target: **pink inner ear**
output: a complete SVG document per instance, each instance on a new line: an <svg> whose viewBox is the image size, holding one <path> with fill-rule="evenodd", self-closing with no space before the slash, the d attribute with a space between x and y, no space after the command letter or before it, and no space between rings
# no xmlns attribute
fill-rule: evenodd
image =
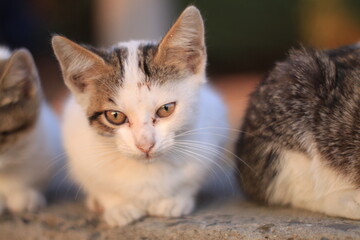
<svg viewBox="0 0 360 240"><path fill-rule="evenodd" d="M204 30L203 21L199 12L195 7L188 7L184 11L159 44L158 52L155 58L155 62L161 65L163 64L173 66L182 71L188 70L191 74L196 74L203 70L206 62L206 53L204 37Z"/></svg>
<svg viewBox="0 0 360 240"><path fill-rule="evenodd" d="M180 47L186 49L188 48L193 49L202 48L205 46L204 39L204 26L202 18L200 13L198 9L194 7L187 7L183 12L168 32L164 37L160 44L159 49L164 48L164 49Z"/></svg>

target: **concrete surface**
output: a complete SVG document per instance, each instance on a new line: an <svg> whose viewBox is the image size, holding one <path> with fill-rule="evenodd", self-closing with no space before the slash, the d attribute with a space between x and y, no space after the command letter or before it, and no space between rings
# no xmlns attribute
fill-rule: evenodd
<svg viewBox="0 0 360 240"><path fill-rule="evenodd" d="M0 218L0 240L42 239L91 240L131 239L144 240L169 239L199 239L203 240L242 239L284 239L288 240L305 239L316 239L320 240L333 239L360 239L360 223L356 221L327 217L323 215L289 208L259 206L248 202L232 199L234 200L219 200L201 207L194 214L185 217L169 219L159 218L146 218L138 222L123 228L110 228L96 215L87 211L80 201L69 201L52 205L39 213L29 213L15 216L6 214Z"/></svg>

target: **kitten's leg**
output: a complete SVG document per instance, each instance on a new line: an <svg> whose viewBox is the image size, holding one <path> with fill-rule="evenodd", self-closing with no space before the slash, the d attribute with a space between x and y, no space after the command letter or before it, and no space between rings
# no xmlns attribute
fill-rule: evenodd
<svg viewBox="0 0 360 240"><path fill-rule="evenodd" d="M177 217L189 214L193 211L195 205L194 198L195 197L189 196L176 196L178 197L164 198L159 200L151 203L148 208L148 211L149 215L155 216L166 217Z"/></svg>
<svg viewBox="0 0 360 240"><path fill-rule="evenodd" d="M32 211L30 212L35 211L45 206L46 205L46 201L44 197L39 191L29 188L22 188L20 189L15 189L10 192L6 194L6 204L9 210L13 212Z"/></svg>
<svg viewBox="0 0 360 240"><path fill-rule="evenodd" d="M345 176L327 167L318 155L311 159L302 153L289 151L283 151L281 155L277 176L271 184L268 193L268 199L271 204L289 204L295 207L301 208L323 213L330 215L354 219L360 219L360 191L347 180Z"/></svg>
<svg viewBox="0 0 360 240"><path fill-rule="evenodd" d="M141 209L134 205L134 203L126 201L117 197L111 196L107 196L103 195L99 198L99 202L103 207L104 211L103 212L103 216L105 220L109 225L113 227L118 226L124 226L129 224L145 216L145 211Z"/></svg>
<svg viewBox="0 0 360 240"><path fill-rule="evenodd" d="M129 203L130 204L120 204L105 208L104 213L103 215L105 220L109 225L113 227L118 226L124 226L129 224L145 216L145 211L142 210Z"/></svg>
<svg viewBox="0 0 360 240"><path fill-rule="evenodd" d="M345 191L340 191L332 193L324 197L323 199L319 200L315 203L311 203L310 207L314 210L323 212L328 215L342 217L359 220L360 218L360 190L343 190Z"/></svg>

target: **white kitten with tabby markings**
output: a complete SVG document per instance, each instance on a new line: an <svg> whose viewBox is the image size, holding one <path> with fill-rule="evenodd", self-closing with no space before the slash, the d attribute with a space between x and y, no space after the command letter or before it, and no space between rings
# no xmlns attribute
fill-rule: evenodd
<svg viewBox="0 0 360 240"><path fill-rule="evenodd" d="M81 46L63 37L55 36L52 41L53 47L61 66L65 82L74 96L70 98L65 109L63 134L65 147L69 156L70 172L88 195L87 204L90 209L102 209L105 220L112 226L122 226L147 215L173 217L189 214L194 209L194 195L198 192L208 173L218 167L221 160L219 154L227 138L227 120L225 107L221 99L206 83L205 69L206 59L203 22L199 11L194 7L188 7L165 36L159 43L133 41L118 44L109 50L102 50Z"/></svg>
<svg viewBox="0 0 360 240"><path fill-rule="evenodd" d="M0 47L0 212L7 209L13 212L30 211L36 210L45 205L45 199L40 191L44 188L51 175L54 163L52 161L59 152L59 131L56 119L54 115L44 102L42 96L39 78L35 64L30 53L24 49L17 50L12 53L7 49Z"/></svg>

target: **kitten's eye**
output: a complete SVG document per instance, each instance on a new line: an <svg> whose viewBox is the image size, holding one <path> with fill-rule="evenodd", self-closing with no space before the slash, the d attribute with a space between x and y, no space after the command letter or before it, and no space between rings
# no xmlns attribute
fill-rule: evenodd
<svg viewBox="0 0 360 240"><path fill-rule="evenodd" d="M174 102L170 103L168 103L162 106L157 110L156 115L161 118L167 117L171 115L174 111L176 103Z"/></svg>
<svg viewBox="0 0 360 240"><path fill-rule="evenodd" d="M108 110L110 111L105 111L104 114L106 118L111 124L118 125L124 124L127 120L127 116L123 113L119 111L114 111Z"/></svg>

